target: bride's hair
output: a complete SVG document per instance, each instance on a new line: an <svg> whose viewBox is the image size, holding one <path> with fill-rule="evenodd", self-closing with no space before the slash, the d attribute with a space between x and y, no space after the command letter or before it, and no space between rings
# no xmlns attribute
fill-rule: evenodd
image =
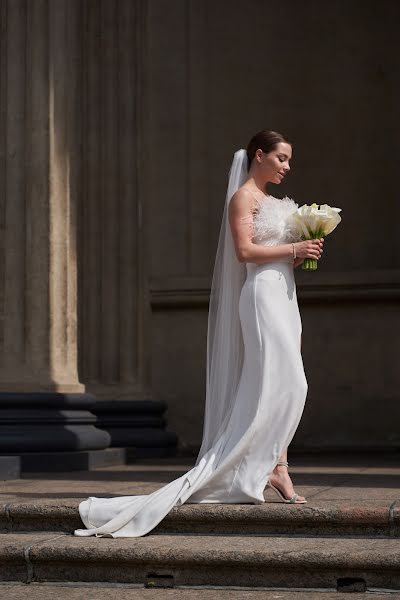
<svg viewBox="0 0 400 600"><path fill-rule="evenodd" d="M292 145L285 135L274 131L268 130L262 130L255 134L251 139L247 147L248 169L250 169L251 163L255 155L256 150L259 149L266 153L273 151L278 143L287 143Z"/></svg>

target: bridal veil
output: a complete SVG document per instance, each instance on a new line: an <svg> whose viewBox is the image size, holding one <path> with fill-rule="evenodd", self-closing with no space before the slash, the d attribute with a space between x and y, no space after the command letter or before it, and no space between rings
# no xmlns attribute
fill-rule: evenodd
<svg viewBox="0 0 400 600"><path fill-rule="evenodd" d="M230 201L235 192L241 187L248 177L248 161L246 149L241 149L235 152L229 174L229 178L215 262L210 295L207 339L206 396L203 438L196 465L212 446L225 429L231 413L243 363L244 349L239 314L239 302L241 290L246 278L246 266L237 259L228 217Z"/></svg>

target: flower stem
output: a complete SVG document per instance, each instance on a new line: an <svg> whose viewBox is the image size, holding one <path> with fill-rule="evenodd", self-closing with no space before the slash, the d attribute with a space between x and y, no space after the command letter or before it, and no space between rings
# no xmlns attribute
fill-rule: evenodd
<svg viewBox="0 0 400 600"><path fill-rule="evenodd" d="M310 258L305 258L302 264L302 269L309 271L313 270L317 270L318 266L318 260ZM325 235L325 231L324 233L323 227L319 227L314 231L309 230L309 237L303 237L303 239L319 239Z"/></svg>
<svg viewBox="0 0 400 600"><path fill-rule="evenodd" d="M305 258L302 264L302 269L305 270L310 271L317 270L318 266L318 262L317 259L309 258ZM321 237L322 233L319 229L318 230L310 232L310 237L306 239L318 239Z"/></svg>
<svg viewBox="0 0 400 600"><path fill-rule="evenodd" d="M305 270L309 271L316 270L317 268L317 259L307 258L305 258L302 264L302 269Z"/></svg>

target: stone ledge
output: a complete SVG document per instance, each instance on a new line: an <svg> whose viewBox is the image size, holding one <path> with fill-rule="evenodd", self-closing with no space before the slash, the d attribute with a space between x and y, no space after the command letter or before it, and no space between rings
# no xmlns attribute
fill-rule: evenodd
<svg viewBox="0 0 400 600"><path fill-rule="evenodd" d="M227 505L187 504L173 509L153 531L154 533L175 534L288 535L321 535L330 536L341 535L400 538L400 502L391 505L366 503L330 502L325 500L322 504L312 504L292 506L276 502L267 502L263 505ZM29 502L10 501L0 506L0 527L3 532L36 532L47 531L71 533L82 526L78 511L79 498L62 498L54 500L33 500Z"/></svg>
<svg viewBox="0 0 400 600"><path fill-rule="evenodd" d="M308 303L325 301L350 302L376 302L397 301L400 297L400 269L387 269L367 271L359 271L327 272L322 268L311 275L297 268L295 272L299 302ZM209 302L211 279L207 277L170 277L166 278L153 278L150 283L151 303L153 309L169 309L206 308Z"/></svg>
<svg viewBox="0 0 400 600"><path fill-rule="evenodd" d="M303 588L309 587L337 588L339 579L360 580L368 588L400 589L400 562L399 541L391 539L365 539L361 544L359 539L339 537L335 538L313 537L298 538L265 536L186 536L148 535L141 538L78 538L67 535L47 535L5 534L0 537L0 579L19 581L99 581L144 584L149 581L169 577L173 585L222 585L275 586ZM27 565L24 574L24 559Z"/></svg>

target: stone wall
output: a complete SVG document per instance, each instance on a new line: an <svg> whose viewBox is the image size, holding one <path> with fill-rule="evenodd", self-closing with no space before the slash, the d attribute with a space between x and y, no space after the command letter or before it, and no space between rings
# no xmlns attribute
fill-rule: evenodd
<svg viewBox="0 0 400 600"><path fill-rule="evenodd" d="M305 412L292 446L297 448L358 447L387 447L400 444L396 423L400 417L398 395L400 380L397 362L399 343L393 332L399 330L400 266L397 231L400 214L396 177L399 161L399 121L396 114L399 95L399 60L396 41L400 4L387 0L382 3L308 0L279 3L259 0L210 2L150 0L148 65L150 114L149 129L151 171L146 222L153 314L153 391L168 400L170 426L179 434L182 445L192 447L200 442L204 402L207 302L229 167L235 150L246 145L251 135L264 127L285 132L294 143L290 175L282 186L271 186L271 193L278 196L288 195L300 203L326 203L342 208L343 222L327 241L318 272L308 274L295 270L303 325L303 357L310 388Z"/></svg>
<svg viewBox="0 0 400 600"><path fill-rule="evenodd" d="M146 122L144 72L147 3L140 0L6 0L0 4L1 51L0 98L0 279L0 452L18 455L27 452L56 452L57 462L50 455L38 457L37 468L42 469L53 463L60 470L68 463L68 453L80 452L86 464L92 454L83 457L82 451L102 450L110 445L136 448L136 453L160 455L174 448L176 436L165 431L164 403L151 401L149 320L150 308L145 265L142 210L146 152L142 127Z"/></svg>
<svg viewBox="0 0 400 600"><path fill-rule="evenodd" d="M399 213L396 176L399 160L397 25L400 7L396 2L299 1L239 0L4 0L0 6L1 47L0 108L0 339L1 355L0 393L94 393L99 400L118 402L122 427L128 402L167 401L169 426L178 433L182 447L194 450L200 443L203 420L208 297L230 163L234 152L262 127L284 131L294 143L291 174L282 186L271 188L273 195L293 197L299 204L317 202L342 207L343 222L327 241L318 273L296 272L303 325L303 353L310 393L293 448L393 447L399 445L398 354L400 259L397 246ZM147 406L138 404L140 424Z"/></svg>

